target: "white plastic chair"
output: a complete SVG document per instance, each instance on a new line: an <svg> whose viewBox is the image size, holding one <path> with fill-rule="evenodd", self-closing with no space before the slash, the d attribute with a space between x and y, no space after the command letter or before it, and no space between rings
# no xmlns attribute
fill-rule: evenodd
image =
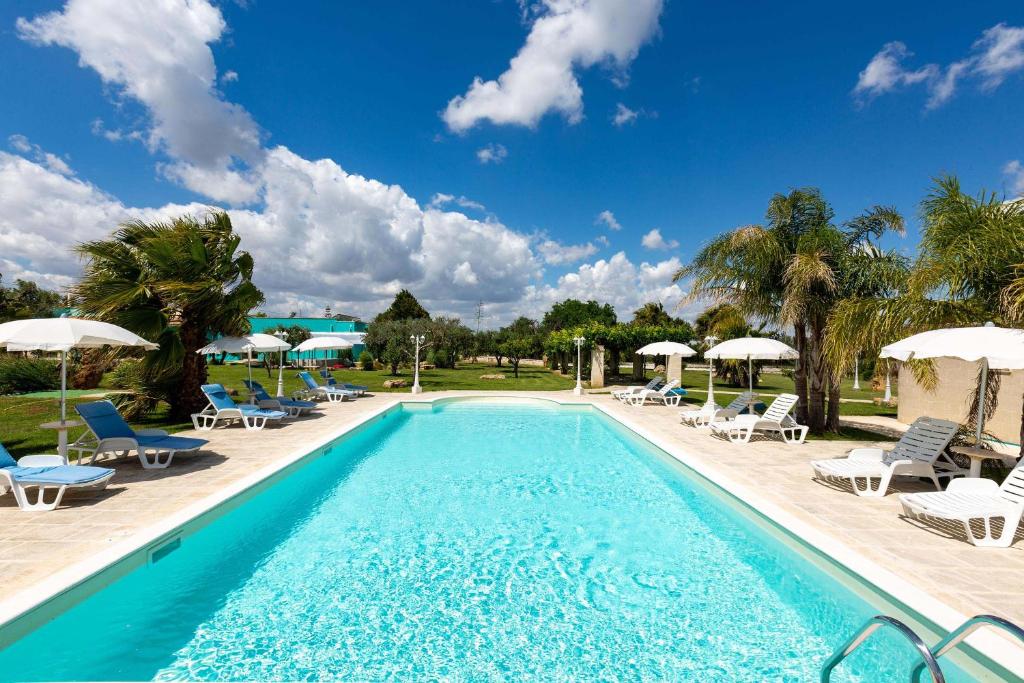
<svg viewBox="0 0 1024 683"><path fill-rule="evenodd" d="M627 399L630 404L634 406L641 406L649 400L653 402L659 402L665 405L677 406L681 399L681 395L670 395L669 393L679 384L679 380L671 380L657 390L644 389L631 395Z"/></svg>
<svg viewBox="0 0 1024 683"><path fill-rule="evenodd" d="M709 425L713 432L727 437L734 443L748 443L754 433L771 432L779 433L786 443L797 444L803 443L809 427L797 423L789 414L798 401L798 396L791 394L780 394L773 401L762 416L743 414L722 422L714 422Z"/></svg>
<svg viewBox="0 0 1024 683"><path fill-rule="evenodd" d="M612 396L617 399L624 402L632 395L643 390L654 390L662 383L663 379L661 376L656 376L643 387L633 386L618 390L612 392Z"/></svg>
<svg viewBox="0 0 1024 683"><path fill-rule="evenodd" d="M713 422L719 422L734 418L751 403L753 395L750 391L744 391L724 408L717 408L713 410L697 409L680 411L680 423L695 427L703 427L708 426Z"/></svg>

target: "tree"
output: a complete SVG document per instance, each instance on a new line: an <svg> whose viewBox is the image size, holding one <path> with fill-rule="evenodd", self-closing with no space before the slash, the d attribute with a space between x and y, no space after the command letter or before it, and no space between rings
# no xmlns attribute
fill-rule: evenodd
<svg viewBox="0 0 1024 683"><path fill-rule="evenodd" d="M664 326L673 324L679 322L665 311L664 306L661 302L647 302L640 308L634 311L632 323L637 325L658 326Z"/></svg>
<svg viewBox="0 0 1024 683"><path fill-rule="evenodd" d="M543 317L541 327L547 332L575 327L591 322L596 322L611 326L616 323L616 316L613 308L608 304L601 305L593 300L585 302L575 299L568 299L553 305Z"/></svg>
<svg viewBox="0 0 1024 683"><path fill-rule="evenodd" d="M888 230L903 232L902 218L891 208L875 207L847 224L845 234L832 225L833 211L816 188L806 188L774 196L769 203L766 226L745 226L721 235L701 250L691 263L676 273L676 281L692 276L691 297L708 297L735 305L741 314L760 320L763 325L792 327L794 345L799 354L794 372L795 393L799 396L796 418L818 434L826 428L825 395L830 392L838 411L838 378L823 358L822 351L828 315L841 294L837 283L841 280L844 255L854 248L850 240L880 235Z"/></svg>
<svg viewBox="0 0 1024 683"><path fill-rule="evenodd" d="M60 294L49 290L42 289L35 283L20 279L16 280L14 287L7 288L3 286L2 275L0 273L0 323L17 319L42 318L53 317L55 309L60 308L62 303Z"/></svg>
<svg viewBox="0 0 1024 683"><path fill-rule="evenodd" d="M504 357L504 353L501 347L503 339L499 331L491 330L482 330L474 334L474 341L476 352L483 355L491 355L495 357L496 361L496 366L500 368Z"/></svg>
<svg viewBox="0 0 1024 683"><path fill-rule="evenodd" d="M300 325L294 325L288 326L280 324L266 331L266 333L273 335L278 332L286 332L285 341L293 347L297 346L312 337L310 329Z"/></svg>
<svg viewBox="0 0 1024 683"><path fill-rule="evenodd" d="M1024 201L1004 201L993 193L982 192L975 197L964 194L957 179L951 175L935 178L932 189L921 205L922 229L918 253L902 282L879 291L867 291L840 301L829 314L825 350L831 362L840 367L848 366L857 350L877 351L881 346L928 329L978 325L990 320L1001 326L1019 326L1023 321L1024 265ZM916 366L914 370L922 374L928 367ZM972 410L967 426L976 418ZM1022 437L1024 433L1024 419L1022 415Z"/></svg>
<svg viewBox="0 0 1024 683"><path fill-rule="evenodd" d="M416 298L407 289L402 289L396 296L389 308L376 316L373 321L381 321L419 319L429 319L430 315L420 304Z"/></svg>
<svg viewBox="0 0 1024 683"><path fill-rule="evenodd" d="M462 324L460 318L438 316L426 326L426 332L427 342L433 351L434 360L436 367L454 369L458 360L472 349L473 333L469 328Z"/></svg>
<svg viewBox="0 0 1024 683"><path fill-rule="evenodd" d="M499 346L505 356L507 356L513 369L514 376L518 378L519 365L524 358L539 358L543 353L542 337L536 321L525 317L521 317L500 331L501 342Z"/></svg>
<svg viewBox="0 0 1024 683"><path fill-rule="evenodd" d="M160 344L160 348L146 355L145 371L154 375L147 383L170 387L166 397L174 420L184 420L206 404L200 389L207 376L205 358L195 352L217 335L237 335L249 333L248 312L263 302L263 293L252 283L253 259L249 253L239 250L240 238L233 230L229 216L223 212L212 212L200 220L188 214L165 222L133 221L122 224L109 239L81 243L76 250L87 260L82 278L71 290L75 306L86 316L118 324Z"/></svg>

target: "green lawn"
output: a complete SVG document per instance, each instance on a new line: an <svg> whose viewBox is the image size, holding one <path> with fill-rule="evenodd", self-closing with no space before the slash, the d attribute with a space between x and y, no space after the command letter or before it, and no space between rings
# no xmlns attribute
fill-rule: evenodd
<svg viewBox="0 0 1024 683"><path fill-rule="evenodd" d="M57 433L37 428L42 423L59 419L59 392L40 392L36 394L17 396L0 396L0 442L16 457L34 453L55 452ZM464 364L453 370L428 370L421 372L420 383L425 392L452 389L478 389L538 391L571 389L575 383L574 379L563 377L545 368L521 366L518 380L514 378L511 369L479 364ZM409 392L409 388L383 389L383 381L394 378L386 371L370 371L349 370L334 372L337 381L369 386L371 392ZM245 367L240 365L210 365L209 381L237 390L240 396L246 396L243 380L248 376ZM173 432L192 427L190 422L173 423L169 421L165 406L134 426L142 428L162 428ZM268 377L265 368L253 368L253 378L263 384L270 394L276 393L277 371ZM289 395L302 386L294 369L284 371L285 393ZM92 398L81 398L82 394L102 393L103 388L89 392L76 391L68 403L69 418L76 417L73 407L79 401L96 400ZM500 374L506 375L506 380L480 380L482 374ZM412 383L412 372L406 369L397 376ZM69 441L76 439L84 429L80 428L69 431Z"/></svg>

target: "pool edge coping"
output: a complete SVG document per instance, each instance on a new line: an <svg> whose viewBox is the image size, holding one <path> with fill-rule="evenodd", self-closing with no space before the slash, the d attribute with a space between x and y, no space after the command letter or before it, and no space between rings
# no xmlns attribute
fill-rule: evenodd
<svg viewBox="0 0 1024 683"><path fill-rule="evenodd" d="M347 420L326 435L293 450L214 493L192 503L166 518L140 530L89 557L67 566L33 585L0 600L0 631L74 591L85 587L104 572L142 552L160 547L175 537L178 530L200 519L218 507L248 492L335 441L405 404L430 405L462 399L516 399L520 401L545 401L568 406L589 406L661 450L756 513L858 577L880 592L943 629L952 630L972 616L962 613L872 560L866 558L845 543L814 527L760 495L757 490L737 482L693 457L681 446L670 442L624 416L617 415L590 397L578 397L522 395L517 392L482 392L428 397L404 394L353 420ZM1024 648L993 632L977 631L966 641L968 645L1006 670L1024 678Z"/></svg>

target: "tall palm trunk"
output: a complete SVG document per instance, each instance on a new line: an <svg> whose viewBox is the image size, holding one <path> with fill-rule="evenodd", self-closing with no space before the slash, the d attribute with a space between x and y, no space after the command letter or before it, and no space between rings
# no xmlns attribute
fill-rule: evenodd
<svg viewBox="0 0 1024 683"><path fill-rule="evenodd" d="M188 420L193 413L200 412L205 406L206 402L201 391L201 387L207 380L207 370L205 357L197 352L206 342L202 329L186 317L179 328L179 337L183 347L182 370L179 383L176 390L170 397L170 416L176 420Z"/></svg>
<svg viewBox="0 0 1024 683"><path fill-rule="evenodd" d="M828 405L826 421L826 429L831 432L838 433L840 430L840 406L841 380L834 371L829 371Z"/></svg>
<svg viewBox="0 0 1024 683"><path fill-rule="evenodd" d="M825 393L828 376L828 367L822 352L823 332L823 327L812 322L808 342L808 419L807 424L812 433L819 434L825 430Z"/></svg>
<svg viewBox="0 0 1024 683"><path fill-rule="evenodd" d="M796 408L796 419L801 424L808 424L807 367L807 350L806 329L803 323L796 323L794 327L794 342L798 354L794 368L794 378L795 392L798 397Z"/></svg>

